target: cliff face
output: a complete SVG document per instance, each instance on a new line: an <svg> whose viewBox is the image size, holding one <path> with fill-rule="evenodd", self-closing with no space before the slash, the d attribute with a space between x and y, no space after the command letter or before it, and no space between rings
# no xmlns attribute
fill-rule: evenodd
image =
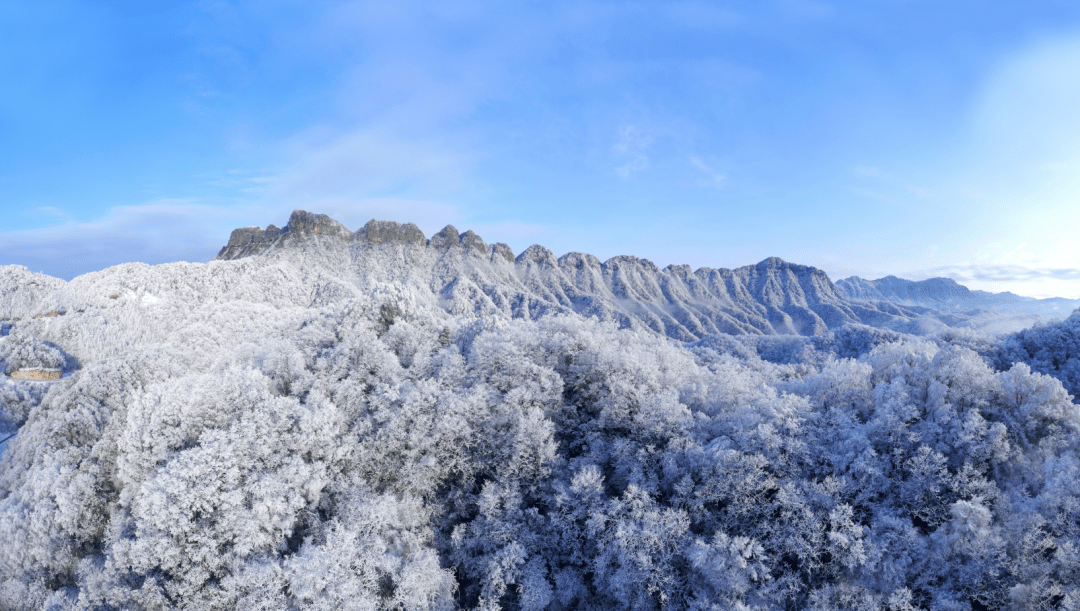
<svg viewBox="0 0 1080 611"><path fill-rule="evenodd" d="M260 256L299 258L314 266L319 259L326 263L327 286L319 292L323 302L366 294L388 285L406 285L429 295L433 302L450 312L532 318L551 313L574 313L618 322L622 326L644 328L680 341L692 341L713 333L818 335L852 322L918 333L925 325L925 312L886 304L882 307L848 298L821 270L771 257L755 265L732 269L692 268L680 264L660 269L650 260L621 255L603 262L591 255L575 252L558 257L547 248L535 244L516 256L505 243L488 244L478 235L449 226L427 239L415 225L373 220L354 233L328 216L295 211L284 229L251 227L236 229L216 259L229 260Z"/></svg>

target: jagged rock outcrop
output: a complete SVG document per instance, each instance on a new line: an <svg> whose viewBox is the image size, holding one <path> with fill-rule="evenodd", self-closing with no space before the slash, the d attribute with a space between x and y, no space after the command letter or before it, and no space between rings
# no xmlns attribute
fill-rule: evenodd
<svg viewBox="0 0 1080 611"><path fill-rule="evenodd" d="M434 303L452 313L532 318L553 313L575 314L615 321L622 326L644 328L680 341L693 341L714 333L819 335L852 322L911 332L935 330L944 326L923 308L907 308L890 303L875 305L848 297L820 270L774 258L732 270L674 265L661 269L649 260L621 255L602 262L592 255L575 252L558 257L546 247L534 244L516 256L505 243L490 245L471 230L461 232L450 224L426 240L416 225L373 220L353 233L329 217L296 210L283 230L251 228L236 229L217 259L241 259L265 253L301 250L306 260L327 257L329 269L321 271L316 301L321 304L362 295L381 286L402 285L430 295Z"/></svg>
<svg viewBox="0 0 1080 611"><path fill-rule="evenodd" d="M282 230L271 224L264 230L258 227L249 227L239 228L233 231L227 244L219 252L215 259L224 260L236 259L261 253L274 248L280 248L288 244L310 239L337 240L349 241L353 233L341 223L324 214L315 214L300 210L294 210L286 226Z"/></svg>
<svg viewBox="0 0 1080 611"><path fill-rule="evenodd" d="M365 241L372 244L407 244L422 246L426 245L427 239L421 230L414 223L400 224L389 221L377 221L373 219L353 235L353 239L359 241Z"/></svg>

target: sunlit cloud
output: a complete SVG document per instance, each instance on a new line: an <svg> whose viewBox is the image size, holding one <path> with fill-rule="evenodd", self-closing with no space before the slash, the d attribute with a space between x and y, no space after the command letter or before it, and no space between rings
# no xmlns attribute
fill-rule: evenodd
<svg viewBox="0 0 1080 611"><path fill-rule="evenodd" d="M1018 220L1021 228L1026 217L1043 225L1052 218L1059 223L1080 223L1080 131L1080 36L1068 38L1047 38L1021 50L1000 64L978 93L969 116L970 140L953 165L964 169L957 172L957 187L988 194L986 202L998 206L997 214Z"/></svg>

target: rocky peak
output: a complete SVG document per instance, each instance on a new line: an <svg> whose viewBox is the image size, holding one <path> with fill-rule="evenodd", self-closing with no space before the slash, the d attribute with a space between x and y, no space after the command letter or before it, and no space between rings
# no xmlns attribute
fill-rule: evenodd
<svg viewBox="0 0 1080 611"><path fill-rule="evenodd" d="M693 275L693 273L690 265L682 264L671 264L664 269L664 271L685 281L686 280Z"/></svg>
<svg viewBox="0 0 1080 611"><path fill-rule="evenodd" d="M506 243L498 242L490 247L491 253L491 260L494 262L504 262L512 264L514 263L515 257L511 248Z"/></svg>
<svg viewBox="0 0 1080 611"><path fill-rule="evenodd" d="M391 244L396 243L423 246L427 245L427 238L419 228L413 223L400 224L392 221L378 221L373 219L353 235L353 241L364 241L374 244Z"/></svg>
<svg viewBox="0 0 1080 611"><path fill-rule="evenodd" d="M347 239L352 238L352 233L345 225L324 214L316 214L301 210L293 210L288 223L281 234L303 235L308 236L317 235L337 237Z"/></svg>
<svg viewBox="0 0 1080 611"><path fill-rule="evenodd" d="M457 246L480 257L513 262L514 256L508 245L500 244L490 248L480 236L471 230L461 233L452 225L448 225L429 239L425 237L423 232L413 223L400 224L392 221L380 221L373 219L354 233L341 223L324 214L317 214L295 209L283 230L271 225L266 228L250 227L239 228L233 231L228 242L217 255L216 259L227 260L258 254L272 248L285 247L300 238L334 238L371 245L398 244L425 246L441 251Z"/></svg>
<svg viewBox="0 0 1080 611"><path fill-rule="evenodd" d="M245 251L250 249L256 244L261 243L265 232L262 228L255 226L234 229L231 234L227 244L217 254L216 259L222 259L227 260L237 258Z"/></svg>
<svg viewBox="0 0 1080 611"><path fill-rule="evenodd" d="M534 244L518 255L515 260L518 265L546 267L558 267L558 262L553 252L549 249L538 244Z"/></svg>
<svg viewBox="0 0 1080 611"><path fill-rule="evenodd" d="M609 259L602 264L602 269L608 273L613 273L617 271L624 271L633 270L637 272L644 272L649 274L656 275L660 273L659 268L650 260L628 255L619 255Z"/></svg>
<svg viewBox="0 0 1080 611"><path fill-rule="evenodd" d="M477 253L482 254L486 254L488 250L486 243L481 238L471 230L467 230L466 232L459 235L459 244L466 249L471 249Z"/></svg>
<svg viewBox="0 0 1080 611"><path fill-rule="evenodd" d="M759 272L774 273L782 271L789 271L798 276L817 276L815 275L827 276L824 272L814 267L800 264L791 263L779 257L775 257L766 258L754 266Z"/></svg>
<svg viewBox="0 0 1080 611"><path fill-rule="evenodd" d="M448 225L432 236L428 242L429 247L441 250L449 249L452 246L460 243L460 235L457 229L452 225Z"/></svg>
<svg viewBox="0 0 1080 611"><path fill-rule="evenodd" d="M558 259L559 266L565 270L601 269L601 262L593 255L585 253L575 252L564 254L564 255Z"/></svg>
<svg viewBox="0 0 1080 611"><path fill-rule="evenodd" d="M235 229L230 236L228 243L221 250L215 258L221 260L230 260L261 253L280 243L281 239L290 240L313 236L322 236L347 240L352 237L352 232L341 223L324 214L316 214L297 209L293 211L287 224L284 229L278 229L273 223L264 230L258 227L247 227Z"/></svg>

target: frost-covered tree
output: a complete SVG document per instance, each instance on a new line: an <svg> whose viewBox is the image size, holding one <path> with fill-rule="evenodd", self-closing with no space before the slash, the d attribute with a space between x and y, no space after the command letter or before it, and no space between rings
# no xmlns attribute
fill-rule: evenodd
<svg viewBox="0 0 1080 611"><path fill-rule="evenodd" d="M1080 396L1080 310L1065 320L1055 323L1034 326L1005 337L994 350L988 350L998 367L1007 368L1014 362L1025 362L1032 370L1055 377L1060 380L1068 393L1075 396Z"/></svg>
<svg viewBox="0 0 1080 611"><path fill-rule="evenodd" d="M32 332L16 327L0 341L0 363L4 369L3 373L8 375L20 369L38 368L51 369L60 369L66 364L66 355L56 346L39 341Z"/></svg>
<svg viewBox="0 0 1080 611"><path fill-rule="evenodd" d="M1068 609L1080 606L1080 410L1062 383L1076 358L1052 332L1036 329L1001 341L959 331L923 338L860 326L841 327L815 337L711 335L687 344L621 321L500 300L494 277L475 277L432 291L427 279L378 259L421 255L395 246L382 251L312 250L301 262L287 252L212 264L126 265L4 302L21 318L0 342L5 362L64 363L72 375L46 385L8 380L0 388L5 427L19 429L0 461L0 609L960 609ZM31 308L65 306L63 316L33 318ZM362 266L367 276L344 278L346 265Z"/></svg>

